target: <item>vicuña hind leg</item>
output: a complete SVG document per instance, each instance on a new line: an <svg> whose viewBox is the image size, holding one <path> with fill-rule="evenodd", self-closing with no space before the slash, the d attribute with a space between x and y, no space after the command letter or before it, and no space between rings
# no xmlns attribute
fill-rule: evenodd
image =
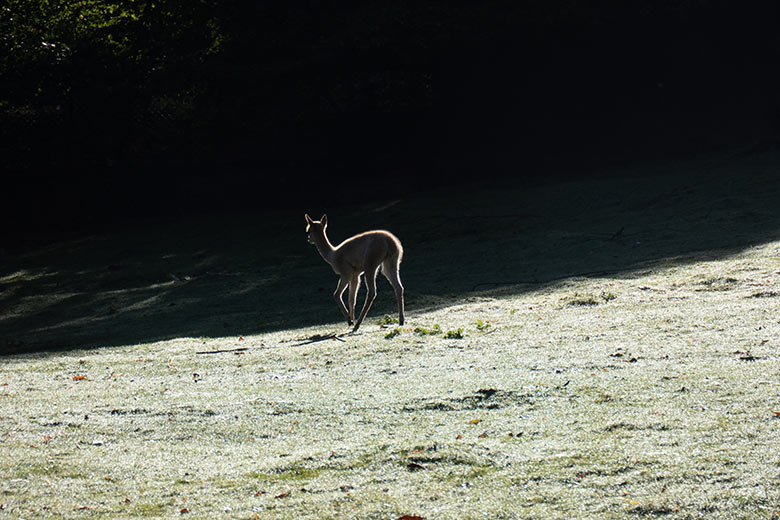
<svg viewBox="0 0 780 520"><path fill-rule="evenodd" d="M354 327L353 332L357 331L368 312L376 297L376 279L378 272L378 266L365 269L365 280L367 288L367 296L360 315Z"/></svg>
<svg viewBox="0 0 780 520"><path fill-rule="evenodd" d="M398 271L397 266L392 263L386 263L382 265L382 272L394 289L397 302L397 306L399 318L399 325L404 325L404 289L400 279L400 275Z"/></svg>

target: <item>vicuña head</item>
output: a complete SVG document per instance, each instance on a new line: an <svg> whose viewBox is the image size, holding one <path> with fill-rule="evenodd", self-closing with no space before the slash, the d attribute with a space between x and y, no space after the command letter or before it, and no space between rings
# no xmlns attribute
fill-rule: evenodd
<svg viewBox="0 0 780 520"><path fill-rule="evenodd" d="M379 268L394 288L398 307L399 325L404 324L404 306L403 287L401 283L399 271L403 253L403 248L398 238L390 232L382 230L369 231L353 236L335 247L329 241L326 234L327 222L327 215L323 215L319 221L315 221L306 214L306 230L309 243L315 245L324 260L330 264L335 273L339 275L339 281L333 296L349 325L354 325L353 331L357 331L373 303L376 296L376 279ZM356 322L354 311L362 274L365 274L367 293L366 300ZM349 311L345 305L341 296L349 286Z"/></svg>
<svg viewBox="0 0 780 520"><path fill-rule="evenodd" d="M327 226L327 215L323 215L320 221L313 221L306 213L305 217L307 222L306 231L309 244L316 245L314 236L321 240L325 235L325 229Z"/></svg>

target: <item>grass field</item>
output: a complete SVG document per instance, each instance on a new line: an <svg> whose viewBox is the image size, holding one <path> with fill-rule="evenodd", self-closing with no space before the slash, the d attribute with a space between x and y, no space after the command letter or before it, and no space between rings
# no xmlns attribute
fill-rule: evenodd
<svg viewBox="0 0 780 520"><path fill-rule="evenodd" d="M5 255L0 273L0 425L0 518L322 518L396 519L406 515L429 519L600 518L780 518L780 192L777 151L749 150L716 157L645 167L649 177L634 169L591 180L478 188L340 210L328 215L333 242L367 227L390 227L406 244L401 273L408 293L408 322L400 331L382 315L395 307L390 286L381 280L377 305L358 334L348 334L330 295L337 279L305 240L303 210L251 220L241 216L147 224ZM669 169L667 178L652 169Z"/></svg>

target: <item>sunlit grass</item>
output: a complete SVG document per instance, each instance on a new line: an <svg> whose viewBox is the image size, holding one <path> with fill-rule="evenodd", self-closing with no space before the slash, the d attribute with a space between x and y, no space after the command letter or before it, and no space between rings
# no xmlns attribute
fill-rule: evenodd
<svg viewBox="0 0 780 520"><path fill-rule="evenodd" d="M7 357L0 368L3 426L0 461L3 512L25 518L146 518L187 515L208 518L397 518L405 514L452 519L511 516L624 518L638 516L764 518L780 498L777 414L780 385L772 376L780 367L775 349L780 333L774 297L753 298L755 291L778 292L776 242L716 260L653 268L610 278L570 280L518 294L500 290L427 313L411 313L407 329L386 340L388 330L374 324L351 336L337 324L242 337L188 338L111 348ZM596 305L561 305L574 295L595 295ZM463 340L447 339L445 333L414 333L414 329L442 332L462 329ZM717 290L702 290L702 280L732 280Z"/></svg>

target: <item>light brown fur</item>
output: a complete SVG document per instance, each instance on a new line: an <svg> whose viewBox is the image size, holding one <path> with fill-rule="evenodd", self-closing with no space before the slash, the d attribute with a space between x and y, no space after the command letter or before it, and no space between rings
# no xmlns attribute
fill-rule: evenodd
<svg viewBox="0 0 780 520"><path fill-rule="evenodd" d="M326 234L327 216L323 215L320 221L314 221L306 214L308 241L316 246L320 254L340 278L333 296L349 325L354 325L353 331L357 331L373 303L376 296L376 279L379 268L394 288L398 307L400 325L404 324L404 306L403 287L401 283L399 269L403 254L403 248L398 238L390 232L382 230L369 231L353 236L335 247L329 241ZM359 317L356 322L354 313L358 290L360 286L360 276L365 273L367 296ZM348 302L349 311L343 302L342 295L349 288Z"/></svg>

